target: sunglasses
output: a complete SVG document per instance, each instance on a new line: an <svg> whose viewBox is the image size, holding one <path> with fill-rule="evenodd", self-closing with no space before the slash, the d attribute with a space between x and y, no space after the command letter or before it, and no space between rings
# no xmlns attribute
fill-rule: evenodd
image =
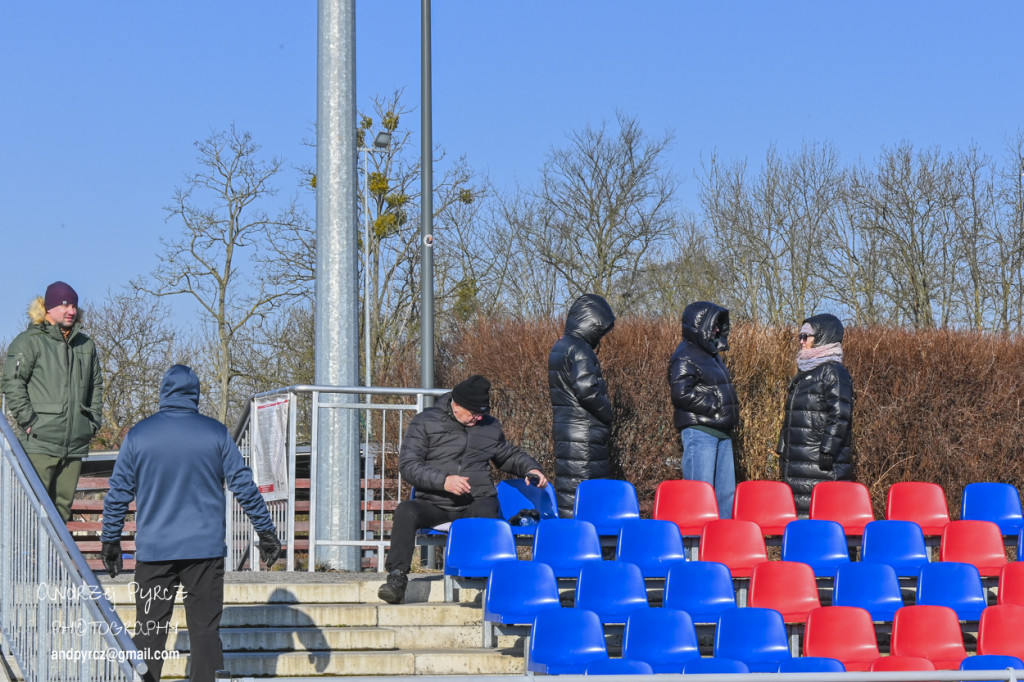
<svg viewBox="0 0 1024 682"><path fill-rule="evenodd" d="M815 335L811 334L802 333L798 335L798 339L801 341L805 341L809 338L814 338L814 336Z"/></svg>

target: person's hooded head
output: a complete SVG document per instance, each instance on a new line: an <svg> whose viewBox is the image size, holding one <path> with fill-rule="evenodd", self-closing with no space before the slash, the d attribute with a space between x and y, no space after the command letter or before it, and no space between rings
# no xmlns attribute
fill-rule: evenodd
<svg viewBox="0 0 1024 682"><path fill-rule="evenodd" d="M844 335L844 328L842 323L835 315L824 313L805 318L800 329L800 334L808 334L814 337L812 347L819 347L834 343L842 343Z"/></svg>
<svg viewBox="0 0 1024 682"><path fill-rule="evenodd" d="M200 394L200 382L194 371L188 366L177 364L170 367L166 372L161 383L159 404L161 409L174 408L198 410Z"/></svg>
<svg viewBox="0 0 1024 682"><path fill-rule="evenodd" d="M726 308L707 301L700 301L689 304L684 310L681 317L682 334L683 338L700 347L710 354L715 354L729 349L728 340L730 329L729 312Z"/></svg>
<svg viewBox="0 0 1024 682"><path fill-rule="evenodd" d="M596 348L603 337L614 328L615 316L610 306L604 298L596 294L584 294L575 300L571 306L567 316L564 331L565 335L581 338L592 347Z"/></svg>

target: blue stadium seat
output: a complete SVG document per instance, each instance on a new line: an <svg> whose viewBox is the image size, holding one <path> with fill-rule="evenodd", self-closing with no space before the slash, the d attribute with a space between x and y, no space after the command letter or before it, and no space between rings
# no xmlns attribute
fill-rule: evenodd
<svg viewBox="0 0 1024 682"><path fill-rule="evenodd" d="M700 657L696 632L693 622L687 612L664 608L642 609L630 614L626 622L623 638L622 658L627 659L635 659L644 661L650 664L655 673L680 673L687 661Z"/></svg>
<svg viewBox="0 0 1024 682"><path fill-rule="evenodd" d="M960 665L960 671L971 670L1004 670L1009 669L1024 670L1024 663L1020 658L1011 655L989 654L980 654L965 657Z"/></svg>
<svg viewBox="0 0 1024 682"><path fill-rule="evenodd" d="M445 551L444 576L446 601L452 601L455 583L465 583L475 579L482 586L496 562L517 560L515 541L508 523L502 519L486 518L461 518L454 521L449 529L448 540Z"/></svg>
<svg viewBox="0 0 1024 682"><path fill-rule="evenodd" d="M777 672L784 673L834 673L832 672L843 673L847 671L842 662L835 658L823 657L804 656L784 659L780 662Z"/></svg>
<svg viewBox="0 0 1024 682"><path fill-rule="evenodd" d="M584 675L618 675L641 674L646 675L654 673L651 665L643 661L618 658L608 658L595 661L587 664Z"/></svg>
<svg viewBox="0 0 1024 682"><path fill-rule="evenodd" d="M850 561L846 535L842 526L838 522L826 520L801 519L790 522L785 528L782 543L782 560L801 562L811 566L817 578L834 578L839 566Z"/></svg>
<svg viewBox="0 0 1024 682"><path fill-rule="evenodd" d="M526 525L512 524L512 519L522 511L529 510L537 512L540 520L554 519L558 517L557 507L553 485L549 484L543 488L527 484L524 479L509 479L497 483L498 500L502 515L512 526L513 533L517 536L532 536L535 532L538 524L534 523Z"/></svg>
<svg viewBox="0 0 1024 682"><path fill-rule="evenodd" d="M726 610L721 615L716 629L714 643L714 655L741 660L747 665L751 672L776 672L781 661L792 656L788 643L786 626L780 613L772 609L746 607Z"/></svg>
<svg viewBox="0 0 1024 682"><path fill-rule="evenodd" d="M525 626L532 624L536 614L543 610L561 608L557 580L550 566L537 561L501 561L492 567L488 580L483 609L483 637L484 647L496 647L496 625Z"/></svg>
<svg viewBox="0 0 1024 682"><path fill-rule="evenodd" d="M612 479L588 479L580 482L577 488L574 506L574 518L593 523L599 536L618 536L623 520L639 518L639 505L635 487L627 481Z"/></svg>
<svg viewBox="0 0 1024 682"><path fill-rule="evenodd" d="M628 615L638 609L649 607L645 582L639 568L636 565L620 561L590 561L581 566L576 586L574 607L580 609L596 612L602 623L625 623Z"/></svg>
<svg viewBox="0 0 1024 682"><path fill-rule="evenodd" d="M870 614L873 621L891 623L896 611L904 606L898 575L891 565L862 561L849 563L839 567L833 589L832 604L836 606L856 607L864 609Z"/></svg>
<svg viewBox="0 0 1024 682"><path fill-rule="evenodd" d="M916 578L922 565L929 562L929 555L921 527L915 522L903 520L887 520L872 521L865 526L862 542L861 561L887 564L893 567L900 578Z"/></svg>
<svg viewBox="0 0 1024 682"><path fill-rule="evenodd" d="M677 525L669 521L650 519L630 519L623 522L618 538L616 556L618 560L636 564L640 569L645 578L666 578L669 569L674 563L687 560L682 538Z"/></svg>
<svg viewBox="0 0 1024 682"><path fill-rule="evenodd" d="M547 674L583 674L589 664L608 658L603 627L597 614L583 609L571 608L542 610L534 620L529 641L528 672Z"/></svg>
<svg viewBox="0 0 1024 682"><path fill-rule="evenodd" d="M737 607L734 584L728 567L722 563L703 561L690 561L673 565L669 570L663 593L663 608L678 609L689 613L694 623L717 623L722 612Z"/></svg>
<svg viewBox="0 0 1024 682"><path fill-rule="evenodd" d="M683 674L748 674L750 670L745 662L735 659L715 656L706 658L692 659L685 664L683 670Z"/></svg>
<svg viewBox="0 0 1024 682"><path fill-rule="evenodd" d="M602 560L600 540L592 523L577 519L558 519L547 520L538 526L534 539L532 556L533 560L548 564L557 578L576 578L583 563Z"/></svg>
<svg viewBox="0 0 1024 682"><path fill-rule="evenodd" d="M996 482L973 482L964 487L961 505L961 520L982 520L996 522L1004 536L1017 536L1024 524L1024 512L1018 490L1012 484Z"/></svg>
<svg viewBox="0 0 1024 682"><path fill-rule="evenodd" d="M953 609L961 621L976 621L980 619L981 613L987 606L987 600L981 577L976 567L968 563L956 562L937 562L924 565L918 577L915 604L946 606Z"/></svg>

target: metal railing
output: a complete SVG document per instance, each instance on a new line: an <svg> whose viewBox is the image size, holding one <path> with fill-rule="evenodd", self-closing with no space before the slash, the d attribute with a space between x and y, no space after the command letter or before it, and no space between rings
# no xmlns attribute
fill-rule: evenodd
<svg viewBox="0 0 1024 682"><path fill-rule="evenodd" d="M96 682L141 680L147 668L127 631L76 545L52 502L46 494L23 449L5 419L0 418L0 451L0 488L3 492L0 504L0 639L4 656L13 658L26 682L65 682L73 680Z"/></svg>
<svg viewBox="0 0 1024 682"><path fill-rule="evenodd" d="M401 485L401 477L396 465L393 471L388 468L389 454L396 462L408 418L424 409L426 396L436 397L447 393L447 389L368 387L338 387L311 385L294 385L254 395L249 401L234 433L235 440L246 460L250 462L252 411L257 400L273 398L288 399L289 406L286 442L290 489L286 500L271 500L266 503L286 548L285 569L295 571L296 467L299 455L308 452L310 472L308 512L300 514L307 518L309 542L306 571L316 571L318 549L334 546L358 546L375 554L377 570L383 571L383 555L390 542L381 531L373 529L374 522L382 521L380 511L368 507L361 515L359 536L343 540L318 540L316 536L317 501L316 486L318 424L322 411L341 409L358 411L364 503L374 497L377 502L398 501ZM227 533L228 556L225 564L231 569L240 570L247 566L259 571L259 561L254 561L256 536L246 516L237 503L228 504ZM380 485L375 491L368 483L374 479L385 480L390 478L398 482L393 497L388 499L386 485ZM357 395L360 402L334 402L323 400L323 395ZM308 433L299 436L300 423ZM300 399L305 404L301 413L299 407Z"/></svg>

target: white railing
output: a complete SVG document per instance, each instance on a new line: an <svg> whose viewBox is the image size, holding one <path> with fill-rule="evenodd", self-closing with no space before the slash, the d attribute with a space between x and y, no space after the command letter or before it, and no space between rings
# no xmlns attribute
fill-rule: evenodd
<svg viewBox="0 0 1024 682"><path fill-rule="evenodd" d="M341 540L316 540L317 505L316 486L318 424L325 410L355 410L358 414L362 488L362 500L384 503L397 502L400 491L400 472L387 467L389 455L396 459L409 418L424 409L426 398L443 395L448 389L365 387L336 387L309 385L296 385L258 394L252 397L235 431L235 439L246 460L250 461L251 419L256 401L271 398L287 399L289 407L286 443L289 478L288 499L268 501L268 508L286 548L285 569L295 571L295 527L297 514L307 519L309 540L306 571L316 571L318 550L334 546L356 546L374 554L377 571L383 570L383 556L390 541L383 533L373 528L375 522L382 522L382 510L367 508L361 515L359 536ZM228 505L227 539L228 553L226 565L234 571L248 567L259 571L259 561L254 561L256 536L244 513L236 503ZM300 514L297 510L296 468L299 456L309 454L309 503ZM339 402L324 399L339 394L354 396L359 401ZM392 496L383 482L390 479L396 481ZM309 431L305 438L298 434L300 421ZM376 479L382 484L374 490L369 483ZM300 398L304 405L300 413Z"/></svg>
<svg viewBox="0 0 1024 682"><path fill-rule="evenodd" d="M0 491L0 640L4 656L13 658L26 682L65 682L75 680L94 682L140 681L147 668L121 621L74 542L52 502L46 494L28 459L5 419L0 418L0 451Z"/></svg>

